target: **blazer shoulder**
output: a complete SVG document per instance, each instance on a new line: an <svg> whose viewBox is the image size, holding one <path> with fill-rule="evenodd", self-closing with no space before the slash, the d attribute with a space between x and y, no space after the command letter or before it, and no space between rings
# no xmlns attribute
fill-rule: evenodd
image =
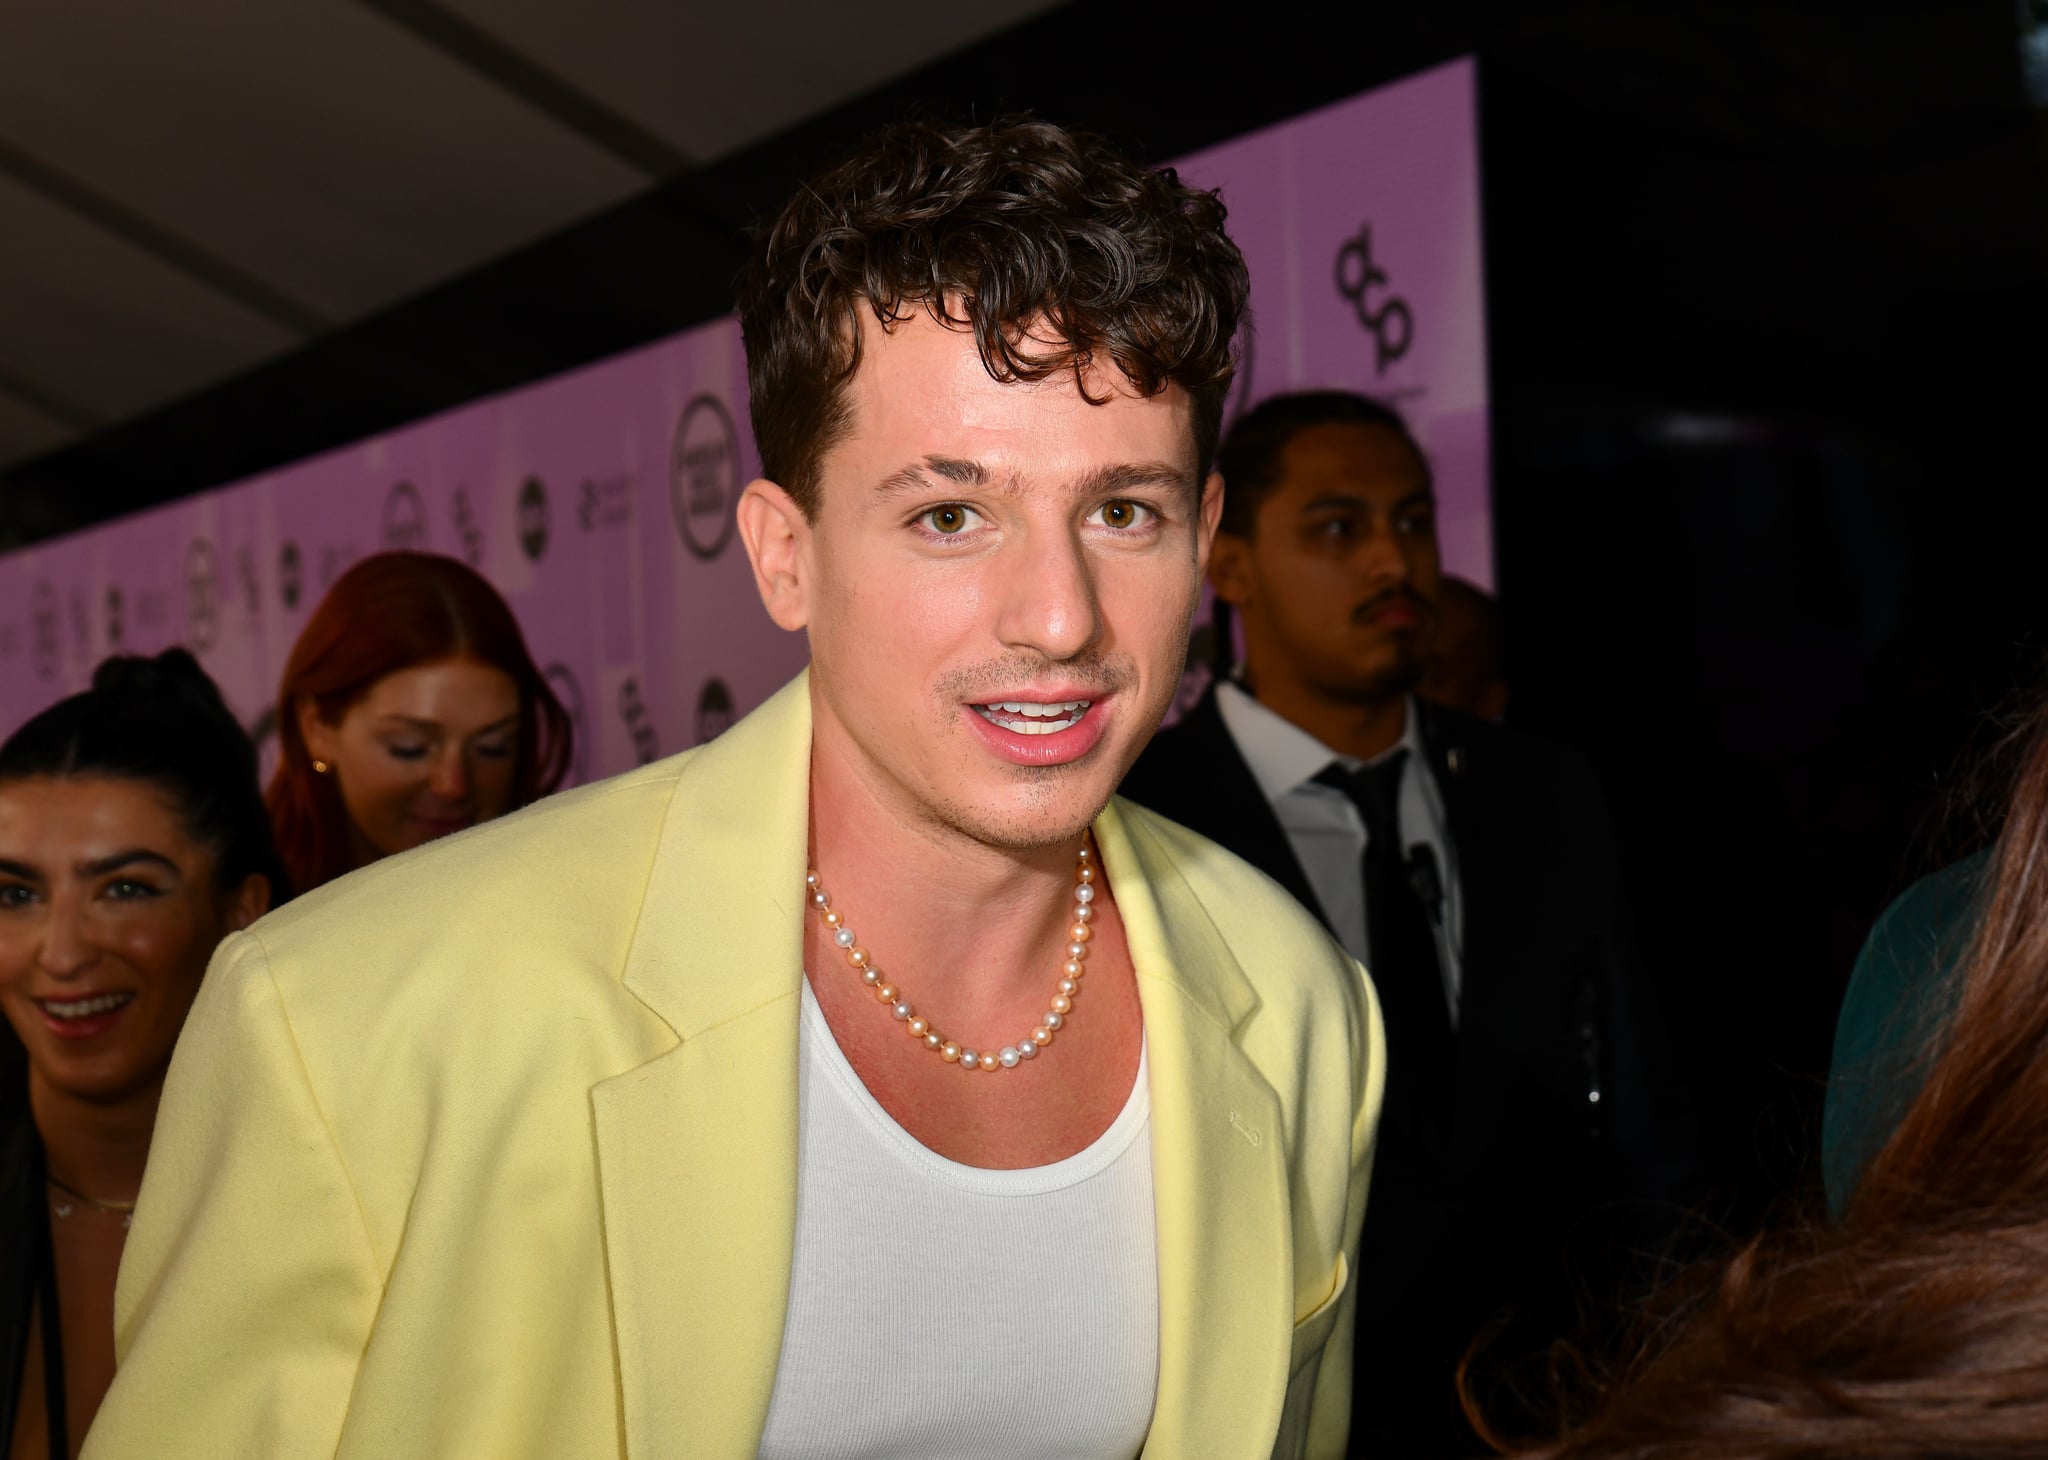
<svg viewBox="0 0 2048 1460"><path fill-rule="evenodd" d="M1598 774L1591 760L1581 752L1539 734L1510 727L1434 705L1422 704L1422 736L1432 760L1442 764L1456 755L1452 773L1459 774L1469 767L1474 774L1502 777L1533 787L1543 785L1579 791L1598 787Z"/></svg>
<svg viewBox="0 0 2048 1460"><path fill-rule="evenodd" d="M353 983L432 967L459 953L467 965L498 955L516 966L538 948L567 955L590 954L629 935L664 819L695 752L685 752L635 771L547 797L517 812L369 865L295 899L253 925L248 934L263 949L282 991L298 980L324 981L342 974Z"/></svg>
<svg viewBox="0 0 2048 1460"><path fill-rule="evenodd" d="M1267 956L1326 963L1343 970L1353 966L1353 960L1309 910L1277 880L1218 842L1142 804L1120 796L1117 806L1135 841L1142 838L1184 882L1235 952L1254 947Z"/></svg>

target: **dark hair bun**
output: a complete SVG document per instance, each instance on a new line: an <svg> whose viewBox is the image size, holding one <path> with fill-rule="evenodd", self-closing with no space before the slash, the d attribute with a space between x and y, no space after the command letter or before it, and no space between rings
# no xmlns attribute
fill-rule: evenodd
<svg viewBox="0 0 2048 1460"><path fill-rule="evenodd" d="M93 671L92 692L123 701L141 700L173 703L182 709L208 715L233 717L215 684L189 650L175 646L155 656L121 655L107 658Z"/></svg>

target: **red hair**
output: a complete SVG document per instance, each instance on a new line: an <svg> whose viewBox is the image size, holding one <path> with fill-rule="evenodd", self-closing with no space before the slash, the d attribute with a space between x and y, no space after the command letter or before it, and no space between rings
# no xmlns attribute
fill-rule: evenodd
<svg viewBox="0 0 2048 1460"><path fill-rule="evenodd" d="M510 607L483 577L454 558L407 552L387 552L362 559L337 579L310 617L293 648L283 674L276 711L281 758L266 795L279 852L297 890L307 891L352 869L346 812L332 778L314 773L295 707L310 700L323 721L335 721L385 676L414 666L459 656L503 670L516 684L520 700L513 805L522 806L560 787L570 765L573 733L570 718L537 668Z"/></svg>

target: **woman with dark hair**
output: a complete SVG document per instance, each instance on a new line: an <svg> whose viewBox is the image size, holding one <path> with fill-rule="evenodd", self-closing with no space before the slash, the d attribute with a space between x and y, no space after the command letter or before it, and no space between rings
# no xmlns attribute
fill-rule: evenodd
<svg viewBox="0 0 2048 1460"><path fill-rule="evenodd" d="M1904 1082L1919 1091L1855 1184L1838 1221L1813 1221L1761 1237L1697 1281L1687 1304L1657 1320L1642 1357L1587 1423L1544 1454L1552 1460L1992 1460L2048 1455L2048 704L2029 721L2001 832L1973 901L1973 929L1961 958L1920 1006L1953 1012L1933 1024Z"/></svg>
<svg viewBox="0 0 2048 1460"><path fill-rule="evenodd" d="M254 749L198 663L181 648L150 659L116 657L99 666L91 689L42 712L0 747L0 1129L0 1430L14 1459L75 1456L114 1371L113 1287L171 1053L215 946L286 895L259 791Z"/></svg>
<svg viewBox="0 0 2048 1460"><path fill-rule="evenodd" d="M482 576L453 558L395 551L364 558L336 580L301 632L284 670L278 703L280 762L266 793L279 848L297 889L309 890L362 865L514 810L559 788L571 762L572 723L530 655L512 610Z"/></svg>

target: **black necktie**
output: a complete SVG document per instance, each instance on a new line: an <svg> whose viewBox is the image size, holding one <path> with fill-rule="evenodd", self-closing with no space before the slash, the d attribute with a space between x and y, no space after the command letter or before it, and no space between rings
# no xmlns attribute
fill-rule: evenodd
<svg viewBox="0 0 2048 1460"><path fill-rule="evenodd" d="M1406 748L1353 772L1334 762L1314 779L1344 792L1359 809L1367 835L1362 871L1366 904L1369 972L1379 997L1386 1028L1389 1079L1383 1125L1386 1136L1431 1144L1428 1129L1447 1116L1454 1044L1435 931L1420 896L1399 827L1398 794L1408 754Z"/></svg>

